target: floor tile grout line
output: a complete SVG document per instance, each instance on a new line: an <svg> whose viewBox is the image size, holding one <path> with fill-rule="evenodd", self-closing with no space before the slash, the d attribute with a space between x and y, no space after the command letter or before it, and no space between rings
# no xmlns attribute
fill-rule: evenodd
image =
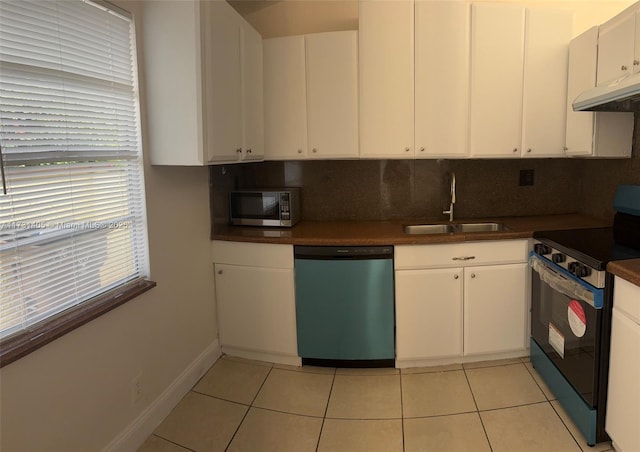
<svg viewBox="0 0 640 452"><path fill-rule="evenodd" d="M200 395L231 403L239 405L246 407L251 407L251 405L246 403L236 401L213 395L198 391L192 389L190 392Z"/></svg>
<svg viewBox="0 0 640 452"><path fill-rule="evenodd" d="M487 431L478 406L475 395L471 386L467 371L463 365L463 372L473 399L476 410L477 415L481 423L485 437L489 446L490 450L493 452L493 448Z"/></svg>
<svg viewBox="0 0 640 452"><path fill-rule="evenodd" d="M164 437L156 433L153 433L149 436L155 436L161 439L177 446L179 446L179 447L192 452L197 452L196 450L192 449L174 441Z"/></svg>
<svg viewBox="0 0 640 452"><path fill-rule="evenodd" d="M541 401L526 403L525 403L518 405L509 406L493 408L481 410L477 412L482 413L497 411L510 409L531 406L538 405L547 403L551 402L547 400L543 400Z"/></svg>
<svg viewBox="0 0 640 452"><path fill-rule="evenodd" d="M316 452L318 452L320 441L322 434L328 410L329 403L330 401L333 388L335 382L336 374L336 368L334 368L333 376L331 385L325 408L324 417L323 415L321 426L316 445Z"/></svg>
<svg viewBox="0 0 640 452"><path fill-rule="evenodd" d="M303 417L313 419L323 419L323 417L321 416L317 416L305 414L295 413L268 408L255 405L253 405L249 408L253 408L257 410L267 411L275 413L285 414L287 415Z"/></svg>
<svg viewBox="0 0 640 452"><path fill-rule="evenodd" d="M555 412L559 419L565 427L580 450L584 452L584 450L581 446L577 439L571 431L568 426L565 422L560 414L553 405L550 400L549 402L548 402L554 412Z"/></svg>
<svg viewBox="0 0 640 452"><path fill-rule="evenodd" d="M532 371L533 370L535 370L532 363L530 363L531 365L531 369L524 363L525 367L527 371L531 376L538 387L544 396L547 401L550 402L553 400L558 400L556 399L550 399L547 394L539 383Z"/></svg>
<svg viewBox="0 0 640 452"><path fill-rule="evenodd" d="M224 450L226 452L232 443L240 428L244 422L255 401L257 397L272 371L273 367L270 367L268 372L259 388L254 397L251 403L237 427L227 445Z"/></svg>
<svg viewBox="0 0 640 452"><path fill-rule="evenodd" d="M450 413L438 414L422 416L403 416L403 419L422 419L439 418L455 416L467 414L479 413L479 411L477 410L473 410L469 411L466 411Z"/></svg>

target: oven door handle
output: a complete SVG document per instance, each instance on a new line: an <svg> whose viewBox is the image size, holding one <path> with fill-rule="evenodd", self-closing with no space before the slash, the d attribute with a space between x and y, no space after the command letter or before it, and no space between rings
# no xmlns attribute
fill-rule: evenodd
<svg viewBox="0 0 640 452"><path fill-rule="evenodd" d="M560 292L569 297L580 299L595 308L595 296L593 292L560 273L556 271L535 255L532 255L530 259L530 265L534 271L538 273L541 280L547 284L552 288Z"/></svg>

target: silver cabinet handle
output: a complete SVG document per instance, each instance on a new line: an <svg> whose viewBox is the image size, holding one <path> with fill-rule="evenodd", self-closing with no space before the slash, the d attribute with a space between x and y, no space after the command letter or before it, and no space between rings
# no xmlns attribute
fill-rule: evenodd
<svg viewBox="0 0 640 452"><path fill-rule="evenodd" d="M302 152L302 149L299 149L297 150L298 154L302 154L303 150Z"/></svg>
<svg viewBox="0 0 640 452"><path fill-rule="evenodd" d="M220 275L223 274L223 270L218 270L218 272L216 272Z"/></svg>
<svg viewBox="0 0 640 452"><path fill-rule="evenodd" d="M531 153L532 151L532 150L530 147L528 150L527 148L527 153Z"/></svg>
<svg viewBox="0 0 640 452"><path fill-rule="evenodd" d="M636 66L640 65L640 60L634 60L633 63L634 66Z"/></svg>
<svg viewBox="0 0 640 452"><path fill-rule="evenodd" d="M252 149L250 148L248 148L246 152L248 153L246 154L251 154L252 153Z"/></svg>
<svg viewBox="0 0 640 452"><path fill-rule="evenodd" d="M313 153L317 153L317 148L313 148L312 151Z"/></svg>
<svg viewBox="0 0 640 452"><path fill-rule="evenodd" d="M236 148L236 153L241 153L242 151L241 147L240 149L239 147L237 150Z"/></svg>
<svg viewBox="0 0 640 452"><path fill-rule="evenodd" d="M454 277L455 280L459 279L459 275L457 274L455 274Z"/></svg>
<svg viewBox="0 0 640 452"><path fill-rule="evenodd" d="M457 261L464 261L471 260L475 259L475 256L464 256L460 257L453 257L452 260Z"/></svg>
<svg viewBox="0 0 640 452"><path fill-rule="evenodd" d="M513 148L512 152L517 153L518 152L518 148Z"/></svg>
<svg viewBox="0 0 640 452"><path fill-rule="evenodd" d="M420 149L420 152L424 152L425 150L424 146L423 148L422 146Z"/></svg>
<svg viewBox="0 0 640 452"><path fill-rule="evenodd" d="M622 65L621 68L622 71L625 71L629 68L625 65Z"/></svg>
<svg viewBox="0 0 640 452"><path fill-rule="evenodd" d="M405 149L405 152L409 152L410 150L409 146L408 148L407 146Z"/></svg>
<svg viewBox="0 0 640 452"><path fill-rule="evenodd" d="M471 275L471 278L475 278L476 277L475 273L471 273L470 277Z"/></svg>
<svg viewBox="0 0 640 452"><path fill-rule="evenodd" d="M565 146L564 148L563 146L563 150L565 151L568 151L569 149L569 148Z"/></svg>

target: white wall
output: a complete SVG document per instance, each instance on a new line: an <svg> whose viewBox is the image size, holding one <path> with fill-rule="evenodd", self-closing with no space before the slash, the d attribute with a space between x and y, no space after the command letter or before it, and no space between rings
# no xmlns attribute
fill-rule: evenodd
<svg viewBox="0 0 640 452"><path fill-rule="evenodd" d="M212 266L210 257L208 175L206 168L153 167L145 164L151 273L158 287L0 370L0 449L4 452L66 451L100 451L106 446L144 411L198 356L217 340ZM143 4L138 2L116 1L118 5L134 13L136 19L139 63L143 61L142 24ZM132 379L141 371L144 395L140 403L132 405ZM145 129L144 68L140 68L143 138Z"/></svg>

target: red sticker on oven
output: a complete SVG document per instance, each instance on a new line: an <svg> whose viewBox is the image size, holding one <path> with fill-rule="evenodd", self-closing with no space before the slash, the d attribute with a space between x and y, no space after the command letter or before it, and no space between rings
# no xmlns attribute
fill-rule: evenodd
<svg viewBox="0 0 640 452"><path fill-rule="evenodd" d="M568 306L568 310L567 311L569 324L572 331L577 337L583 337L586 331L586 317L585 312L583 308L580 303L576 300L571 300Z"/></svg>

